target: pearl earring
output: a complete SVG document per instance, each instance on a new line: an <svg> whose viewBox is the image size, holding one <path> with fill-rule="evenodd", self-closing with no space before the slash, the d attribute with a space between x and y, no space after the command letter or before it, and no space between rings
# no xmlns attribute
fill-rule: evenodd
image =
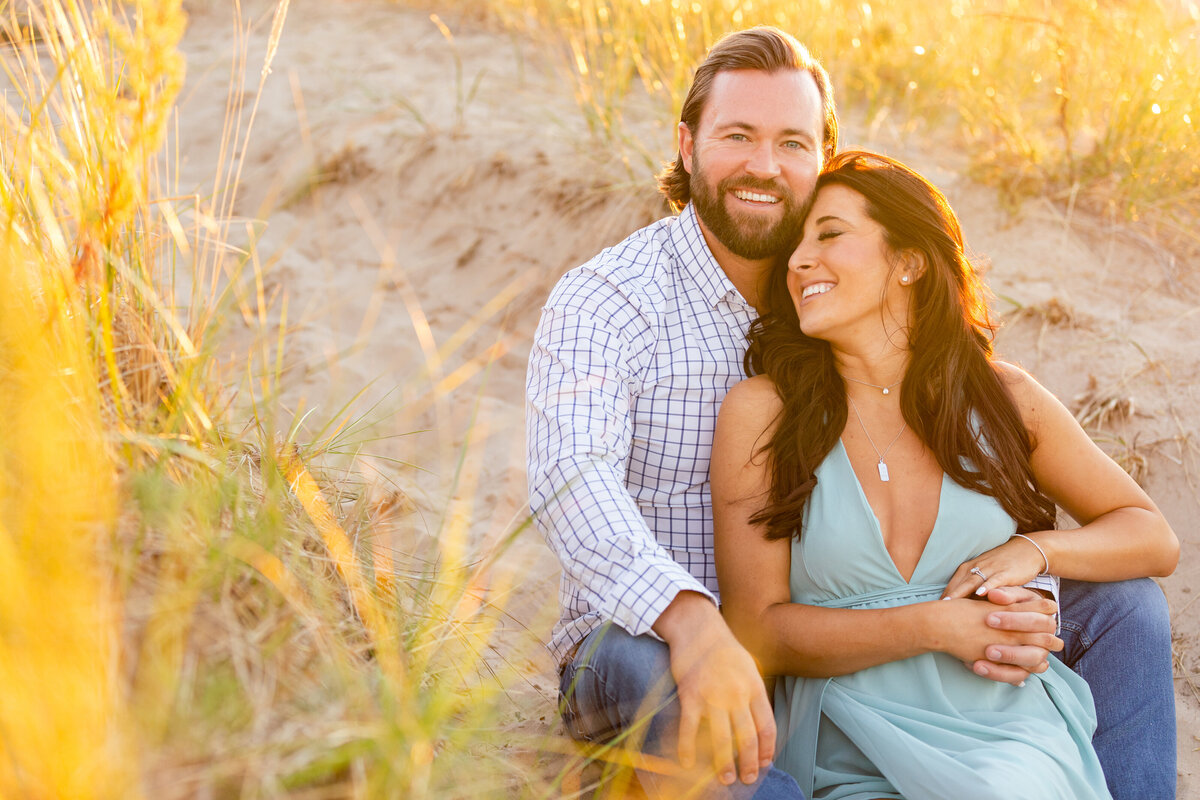
<svg viewBox="0 0 1200 800"><path fill-rule="evenodd" d="M907 284L909 280L909 278L906 274L905 276L902 276L901 281L903 283Z"/></svg>

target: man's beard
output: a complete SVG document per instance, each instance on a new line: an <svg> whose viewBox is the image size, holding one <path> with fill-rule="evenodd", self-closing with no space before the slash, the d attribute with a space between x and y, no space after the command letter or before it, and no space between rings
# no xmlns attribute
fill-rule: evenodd
<svg viewBox="0 0 1200 800"><path fill-rule="evenodd" d="M761 260L789 252L796 244L800 236L806 211L805 205L797 202L788 187L746 175L724 179L714 188L705 178L698 156L694 151L692 170L689 183L691 198L699 218L722 245L735 255L750 260ZM778 222L749 215L738 217L730 213L723 200L734 186L741 188L779 194L784 213Z"/></svg>

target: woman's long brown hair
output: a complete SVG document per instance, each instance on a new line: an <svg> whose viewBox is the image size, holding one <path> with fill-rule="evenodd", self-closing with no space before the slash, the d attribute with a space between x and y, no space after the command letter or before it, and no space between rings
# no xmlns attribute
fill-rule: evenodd
<svg viewBox="0 0 1200 800"><path fill-rule="evenodd" d="M1023 533L1054 527L1055 505L1038 489L1030 464L1032 443L1009 389L993 361L992 343L996 326L990 315L981 278L965 256L960 225L941 192L925 179L894 159L862 151L848 151L831 158L815 187L842 184L865 197L868 215L883 227L890 253L917 252L923 255L926 269L912 288L909 338L910 360L901 388L901 411L906 422L933 453L941 467L958 485L996 498ZM827 342L803 335L786 283L786 263L771 270L765 290L768 311L751 325L745 372L770 375L783 403L774 432L766 446L772 480L765 507L751 521L765 526L767 539L801 536L804 505L816 484L815 470L835 445L847 421L846 389Z"/></svg>

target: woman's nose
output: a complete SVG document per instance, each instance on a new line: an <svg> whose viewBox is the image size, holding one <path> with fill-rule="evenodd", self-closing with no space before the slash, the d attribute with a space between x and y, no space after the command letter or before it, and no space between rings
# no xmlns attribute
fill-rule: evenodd
<svg viewBox="0 0 1200 800"><path fill-rule="evenodd" d="M799 273L812 266L812 261L805 249L804 241L793 251L788 260L788 270Z"/></svg>

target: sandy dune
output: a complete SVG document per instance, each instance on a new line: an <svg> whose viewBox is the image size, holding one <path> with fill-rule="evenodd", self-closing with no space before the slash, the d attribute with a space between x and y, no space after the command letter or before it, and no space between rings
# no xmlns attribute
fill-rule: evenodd
<svg viewBox="0 0 1200 800"><path fill-rule="evenodd" d="M422 468L379 467L379 502L392 508L391 542L414 553L430 538L451 494L481 544L511 530L524 511L523 390L525 359L541 302L560 273L664 212L650 185L605 189L628 178L588 137L570 96L542 55L526 43L474 19L445 18L456 39L450 46L426 15L377 0L293 4L248 146L237 214L266 222L258 246L270 285L288 297L287 404L326 418L362 390L355 406L377 422L369 450ZM1074 215L1046 202L1030 202L1015 216L1001 210L992 192L965 179L963 159L945 151L924 152L884 126L868 135L849 115L843 142L885 150L909 161L943 186L962 218L972 248L990 261L989 280L1008 319L998 349L1033 372L1074 409L1088 396L1098 416L1094 426L1114 456L1135 468L1184 541L1181 567L1163 583L1176 628L1181 798L1200 794L1200 538L1196 527L1200 398L1200 311L1184 265L1135 234ZM187 39L188 79L181 106L182 188L208 190L218 149L235 41L229 4L194 0ZM506 562L525 579L509 597L513 658L527 660L533 675L518 700L535 727L552 713L553 685L548 660L537 648L553 612L557 565L533 532L524 532ZM249 68L234 89L253 94L270 24L270 3L247 2ZM453 460L465 446L468 480L452 488ZM665 121L646 120L646 131L667 146ZM387 479L403 487L408 498L387 492ZM231 349L245 332L233 330Z"/></svg>

